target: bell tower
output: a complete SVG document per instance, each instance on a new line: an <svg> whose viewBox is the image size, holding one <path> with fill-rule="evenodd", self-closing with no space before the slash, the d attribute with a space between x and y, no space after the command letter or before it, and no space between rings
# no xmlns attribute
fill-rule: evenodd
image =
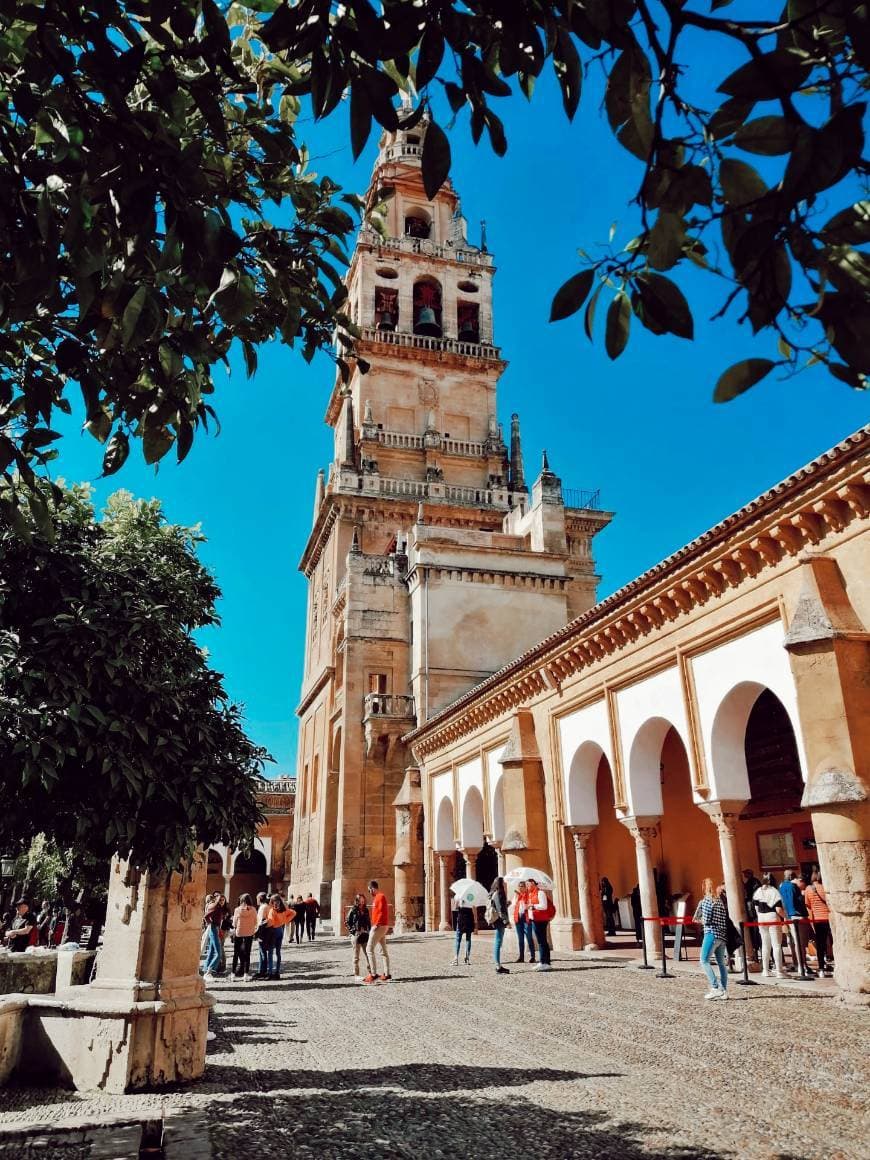
<svg viewBox="0 0 870 1160"><path fill-rule="evenodd" d="M348 310L360 331L356 355L334 384L325 417L334 434L334 455L325 479L317 478L313 527L300 564L309 584L305 662L301 702L291 893L313 891L335 923L369 878L405 884L395 898L396 920L412 928L422 916L422 805L403 735L519 653L594 604L596 582L590 540L611 519L588 494L566 508L560 480L546 466L529 494L525 483L519 417L512 416L509 449L497 413L497 382L506 365L494 342L492 302L493 258L484 245L471 244L457 195L448 181L431 201L424 193L420 165L428 118L405 109L407 128L382 135L367 198L368 207L386 204L382 232L367 223L361 229L347 276Z"/></svg>

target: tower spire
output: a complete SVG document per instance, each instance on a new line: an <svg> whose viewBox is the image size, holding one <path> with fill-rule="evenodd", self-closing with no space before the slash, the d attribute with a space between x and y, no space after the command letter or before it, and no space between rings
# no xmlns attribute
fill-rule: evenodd
<svg viewBox="0 0 870 1160"><path fill-rule="evenodd" d="M345 396L343 421L339 436L338 459L342 467L356 468L354 421L352 397L349 393Z"/></svg>
<svg viewBox="0 0 870 1160"><path fill-rule="evenodd" d="M513 492L524 491L526 487L524 473L522 454L519 416L515 412L511 417L511 445L509 479L509 489Z"/></svg>
<svg viewBox="0 0 870 1160"><path fill-rule="evenodd" d="M323 468L318 471L316 483L313 516L313 523L316 523L318 515L324 499L325 491L325 478Z"/></svg>

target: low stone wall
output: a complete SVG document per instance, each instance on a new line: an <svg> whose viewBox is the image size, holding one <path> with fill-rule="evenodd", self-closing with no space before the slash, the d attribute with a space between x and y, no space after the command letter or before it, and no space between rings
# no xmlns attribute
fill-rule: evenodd
<svg viewBox="0 0 870 1160"><path fill-rule="evenodd" d="M19 995L0 999L0 1086L5 1085L18 1065L21 1053L22 1036L28 1001L25 997Z"/></svg>
<svg viewBox="0 0 870 1160"><path fill-rule="evenodd" d="M10 953L0 955L0 995L17 994L49 994L60 988L83 985L89 982L96 951L51 951Z"/></svg>

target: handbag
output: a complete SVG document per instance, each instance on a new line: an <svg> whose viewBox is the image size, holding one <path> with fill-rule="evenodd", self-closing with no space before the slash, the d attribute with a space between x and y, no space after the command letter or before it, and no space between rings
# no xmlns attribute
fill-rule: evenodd
<svg viewBox="0 0 870 1160"><path fill-rule="evenodd" d="M264 941L271 936L272 928L269 923L264 921L259 924L255 933L255 937L259 940Z"/></svg>

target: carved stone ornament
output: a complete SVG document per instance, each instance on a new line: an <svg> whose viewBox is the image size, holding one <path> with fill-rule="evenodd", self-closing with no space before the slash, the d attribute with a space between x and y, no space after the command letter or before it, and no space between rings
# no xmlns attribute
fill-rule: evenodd
<svg viewBox="0 0 870 1160"><path fill-rule="evenodd" d="M439 399L439 392L435 383L431 380L421 379L418 385L418 396L420 401L423 405L431 408L437 406Z"/></svg>

